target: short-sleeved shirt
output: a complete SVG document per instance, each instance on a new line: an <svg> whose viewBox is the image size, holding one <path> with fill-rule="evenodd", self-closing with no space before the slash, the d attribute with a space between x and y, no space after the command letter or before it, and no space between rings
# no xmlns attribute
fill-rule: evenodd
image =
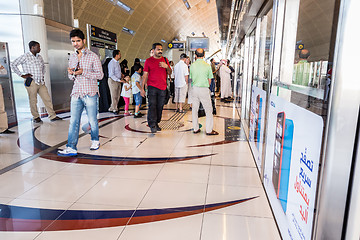
<svg viewBox="0 0 360 240"><path fill-rule="evenodd" d="M130 83L124 83L122 88L121 95L121 96L125 97L130 98L132 94L132 92L131 88L127 90L126 91L125 87L128 88L131 86Z"/></svg>
<svg viewBox="0 0 360 240"><path fill-rule="evenodd" d="M294 65L294 69L292 82L295 84L299 85L308 86L310 81L310 76L311 66L309 62L306 61L308 60L301 60L296 64Z"/></svg>
<svg viewBox="0 0 360 240"><path fill-rule="evenodd" d="M213 74L211 68L211 66L202 59L198 59L191 65L190 70L190 76L189 76L192 80L192 86L203 87L209 87L209 79L211 79L213 78Z"/></svg>
<svg viewBox="0 0 360 240"><path fill-rule="evenodd" d="M175 87L179 88L184 87L187 83L185 77L186 76L190 75L189 74L188 66L186 65L184 61L180 60L175 66L174 68L175 82Z"/></svg>
<svg viewBox="0 0 360 240"><path fill-rule="evenodd" d="M140 82L138 83L141 84L140 81L141 76L140 75L139 73L135 72L131 77L132 90L132 94L136 94L141 91L140 90L137 86L136 83L136 82Z"/></svg>
<svg viewBox="0 0 360 240"><path fill-rule="evenodd" d="M144 66L144 72L148 72L148 76L147 85L155 87L161 90L165 90L167 87L167 73L166 69L159 66L160 62L167 62L167 64L170 68L168 61L167 61L162 57L158 59L154 58L155 57L151 57L147 59L146 60Z"/></svg>

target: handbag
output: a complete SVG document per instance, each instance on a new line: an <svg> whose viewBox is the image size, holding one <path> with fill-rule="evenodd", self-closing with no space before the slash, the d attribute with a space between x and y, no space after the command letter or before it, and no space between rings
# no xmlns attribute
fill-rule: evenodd
<svg viewBox="0 0 360 240"><path fill-rule="evenodd" d="M34 78L28 77L27 77L24 84L27 88L28 87L30 86L33 79Z"/></svg>

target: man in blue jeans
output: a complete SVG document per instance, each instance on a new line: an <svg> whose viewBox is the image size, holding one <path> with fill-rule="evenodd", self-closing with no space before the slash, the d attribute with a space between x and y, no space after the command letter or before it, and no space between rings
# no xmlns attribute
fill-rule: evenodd
<svg viewBox="0 0 360 240"><path fill-rule="evenodd" d="M90 150L96 150L100 147L99 138L99 130L97 118L98 110L98 101L99 95L97 83L97 80L103 78L102 66L99 57L94 53L85 47L85 42L86 42L84 34L80 29L73 29L70 33L70 37L73 47L77 50L70 56L69 63L68 73L70 80L74 81L74 83L71 95L71 115L68 136L68 142L65 149L57 151L59 156L73 156L77 155L77 147L81 116L84 109L86 110L91 130L91 145Z"/></svg>

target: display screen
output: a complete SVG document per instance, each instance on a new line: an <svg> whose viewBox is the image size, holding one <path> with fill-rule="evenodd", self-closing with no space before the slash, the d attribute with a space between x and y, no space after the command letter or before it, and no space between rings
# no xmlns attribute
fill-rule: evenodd
<svg viewBox="0 0 360 240"><path fill-rule="evenodd" d="M188 43L189 49L190 51L194 51L199 48L203 48L205 51L209 51L209 39L205 37L199 38L195 37L193 38L189 37L188 39Z"/></svg>

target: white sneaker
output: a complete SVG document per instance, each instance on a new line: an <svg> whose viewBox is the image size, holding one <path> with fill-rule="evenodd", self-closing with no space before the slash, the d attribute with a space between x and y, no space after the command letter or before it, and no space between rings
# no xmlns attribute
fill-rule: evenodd
<svg viewBox="0 0 360 240"><path fill-rule="evenodd" d="M60 150L56 153L60 156L76 156L77 154L77 150L73 149L69 147L67 147L63 150Z"/></svg>
<svg viewBox="0 0 360 240"><path fill-rule="evenodd" d="M92 142L90 149L91 150L95 150L99 149L100 145L99 141L94 140L90 141Z"/></svg>

